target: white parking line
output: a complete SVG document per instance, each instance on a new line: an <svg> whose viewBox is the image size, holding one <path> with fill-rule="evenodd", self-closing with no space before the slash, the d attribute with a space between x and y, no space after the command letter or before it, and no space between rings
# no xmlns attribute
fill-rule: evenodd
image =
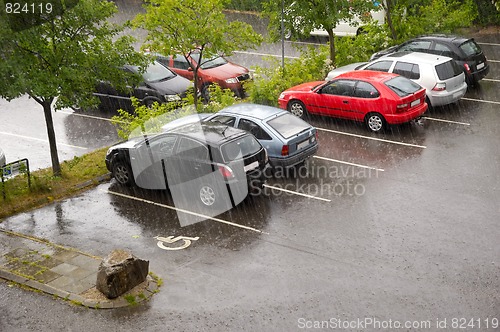
<svg viewBox="0 0 500 332"><path fill-rule="evenodd" d="M306 194L301 193L294 191L289 190L282 188L268 185L264 184L264 187L271 188L269 189L281 191L297 195L313 199L321 200L322 201L331 202L331 200Z"/></svg>
<svg viewBox="0 0 500 332"><path fill-rule="evenodd" d="M235 51L232 53L245 54L261 56L269 56L281 58L282 57L281 55L277 55L264 53L253 52L239 51ZM290 59L299 59L299 57L285 56L285 58Z"/></svg>
<svg viewBox="0 0 500 332"><path fill-rule="evenodd" d="M494 101L489 101L477 99L470 98L466 98L462 97L462 100L476 101L477 102L487 103L500 105L500 102Z"/></svg>
<svg viewBox="0 0 500 332"><path fill-rule="evenodd" d="M460 122L448 120L436 118L428 117L425 116L422 118L434 121L450 123L463 125L468 126L470 126L470 123Z"/></svg>
<svg viewBox="0 0 500 332"><path fill-rule="evenodd" d="M313 156L313 158L315 158L323 160L330 161L338 163L345 164L362 168L372 169L374 170L383 172L385 170L383 169L377 168L369 166L347 162L329 158L318 156Z"/></svg>
<svg viewBox="0 0 500 332"><path fill-rule="evenodd" d="M293 44L302 44L306 45L321 46L325 45L325 44L309 42L293 41L285 40L285 42Z"/></svg>
<svg viewBox="0 0 500 332"><path fill-rule="evenodd" d="M61 113L66 114L88 118L102 120L110 122L112 122L114 121L112 120L108 118L105 118L96 116L92 116L78 113L63 111L58 111L55 113ZM126 123L125 121L115 121L114 122L115 122Z"/></svg>
<svg viewBox="0 0 500 332"><path fill-rule="evenodd" d="M332 130L328 129L320 128L317 127L317 130L320 130L334 133L339 134L356 137L367 139L384 142L386 143L397 144L407 146L420 148L424 149L427 148L426 146L413 144L396 141L389 140L371 137L360 135L349 133Z"/></svg>
<svg viewBox="0 0 500 332"><path fill-rule="evenodd" d="M496 79L490 79L484 78L481 80L485 81L500 82L500 80Z"/></svg>
<svg viewBox="0 0 500 332"><path fill-rule="evenodd" d="M21 138L38 141L43 142L48 144L49 143L48 140L32 137L21 135L11 133L1 132L0 133L1 135L5 135L10 136ZM60 145L74 148L86 150L89 148L77 146L63 143L59 142L57 142L57 145Z"/></svg>
<svg viewBox="0 0 500 332"><path fill-rule="evenodd" d="M484 45L500 46L500 44L496 43L479 42L478 42L476 42L477 44Z"/></svg>
<svg viewBox="0 0 500 332"><path fill-rule="evenodd" d="M500 60L494 60L488 59L487 61L489 62L500 63Z"/></svg>
<svg viewBox="0 0 500 332"><path fill-rule="evenodd" d="M148 200L116 192L107 190L99 189L106 193L121 197L138 201L169 209L188 214L200 217L218 222L232 226L252 231L263 234L269 234L269 233L247 226L242 225L224 220L217 218L212 217L194 212L182 209Z"/></svg>

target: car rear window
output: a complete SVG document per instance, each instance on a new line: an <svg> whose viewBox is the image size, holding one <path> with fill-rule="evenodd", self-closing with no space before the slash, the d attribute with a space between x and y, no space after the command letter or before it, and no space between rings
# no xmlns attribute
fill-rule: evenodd
<svg viewBox="0 0 500 332"><path fill-rule="evenodd" d="M472 40L468 40L460 45L459 47L465 54L468 57L482 53L481 52L481 50L479 46Z"/></svg>
<svg viewBox="0 0 500 332"><path fill-rule="evenodd" d="M254 154L258 152L262 147L255 137L251 135L245 135L222 145L221 150L223 158L226 162L228 162L246 157Z"/></svg>
<svg viewBox="0 0 500 332"><path fill-rule="evenodd" d="M294 135L299 133L312 127L307 123L301 119L289 113L285 113L281 115L266 122L276 131L283 137L287 139Z"/></svg>
<svg viewBox="0 0 500 332"><path fill-rule="evenodd" d="M453 60L451 60L444 63L440 64L435 67L436 69L437 74L440 80L446 80L455 77L459 75L463 72L459 65Z"/></svg>
<svg viewBox="0 0 500 332"><path fill-rule="evenodd" d="M403 97L414 93L420 90L421 86L414 82L409 79L402 76L397 76L383 83L398 95L398 96Z"/></svg>

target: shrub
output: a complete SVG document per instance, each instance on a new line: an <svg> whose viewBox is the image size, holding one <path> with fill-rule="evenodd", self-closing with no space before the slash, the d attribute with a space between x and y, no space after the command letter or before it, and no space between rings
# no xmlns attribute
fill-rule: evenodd
<svg viewBox="0 0 500 332"><path fill-rule="evenodd" d="M329 50L327 46L323 45L318 48L309 47L298 59L285 59L284 71L278 58L268 58L269 67L255 67L254 81L248 85L249 95L252 102L265 105L278 106L278 96L284 90L295 85L305 82L319 80L323 80L330 69Z"/></svg>
<svg viewBox="0 0 500 332"><path fill-rule="evenodd" d="M138 136L144 133L151 133L160 132L162 126L171 121L190 114L199 113L214 113L221 109L237 102L232 91L228 89L222 89L216 84L210 85L210 100L208 103L199 105L198 111L196 111L193 104L194 98L192 94L188 95L179 103L162 103L164 104L155 103L148 107L139 103L136 98L132 98L132 104L134 108L134 114L120 109L117 116L112 117L112 122L117 128L118 136L123 139Z"/></svg>

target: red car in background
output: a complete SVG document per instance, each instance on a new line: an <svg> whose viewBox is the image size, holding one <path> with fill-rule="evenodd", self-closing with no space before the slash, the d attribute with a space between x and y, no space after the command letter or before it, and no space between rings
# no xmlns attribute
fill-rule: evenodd
<svg viewBox="0 0 500 332"><path fill-rule="evenodd" d="M373 132L380 132L386 124L401 124L418 118L427 110L428 106L425 101L425 89L407 78L396 74L374 71L351 71L338 76L330 81L320 81L305 83L288 89L281 93L278 101L281 108L289 110L293 114L303 118L309 113L349 119L365 122L369 130Z"/></svg>
<svg viewBox="0 0 500 332"><path fill-rule="evenodd" d="M211 84L216 83L223 89L229 89L233 91L237 97L241 98L245 97L245 92L243 83L251 79L251 75L248 69L239 65L233 63L221 56L218 56L208 59L203 58L198 71L198 76L200 84L198 85L204 99L209 100L209 93L208 88ZM179 75L193 81L194 77L192 69L185 57L181 54L166 56L158 54L154 54L157 61L166 66ZM199 51L193 50L187 58L195 68L200 60Z"/></svg>

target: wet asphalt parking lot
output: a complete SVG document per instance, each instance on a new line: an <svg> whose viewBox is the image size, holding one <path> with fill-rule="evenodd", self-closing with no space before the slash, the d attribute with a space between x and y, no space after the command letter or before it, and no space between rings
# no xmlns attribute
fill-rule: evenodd
<svg viewBox="0 0 500 332"><path fill-rule="evenodd" d="M359 123L316 117L309 121L319 129L320 150L295 177L269 180L265 191L259 197L250 197L233 210L187 227L180 227L178 214L167 192L122 188L112 181L73 198L3 220L0 227L39 237L102 257L119 247L150 261L150 270L163 279L164 283L159 292L145 305L108 311L76 307L50 297L0 283L0 330L7 331L52 330L59 331L133 330L158 331L269 331L322 330L451 330L455 323L458 330L493 330L495 319L500 319L500 171L500 96L500 35L477 38L491 64L490 74L478 87L470 89L458 104L429 111L423 125L412 124L394 127L382 134L371 134ZM49 157L41 111L27 99L10 103L0 102L4 120L0 126L0 143L8 158L29 156L38 167L48 167ZM89 117L103 114L73 114L68 110L54 114L62 159L67 159L118 140L109 121ZM155 236L196 237L186 249L166 250L159 247ZM237 53L238 62L249 67L261 55ZM33 118L32 125L22 119Z"/></svg>

